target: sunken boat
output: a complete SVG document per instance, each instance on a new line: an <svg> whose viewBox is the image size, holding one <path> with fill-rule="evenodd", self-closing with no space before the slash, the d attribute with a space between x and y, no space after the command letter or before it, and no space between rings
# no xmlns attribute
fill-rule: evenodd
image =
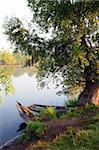
<svg viewBox="0 0 99 150"><path fill-rule="evenodd" d="M26 107L28 106L24 106L19 102L17 100L17 102L16 106L18 110L20 115L26 122L30 120L34 120L37 114L40 113L41 110L45 108L52 107L56 110L57 114L60 114L66 111L66 106L62 106L48 105L34 104L30 106Z"/></svg>

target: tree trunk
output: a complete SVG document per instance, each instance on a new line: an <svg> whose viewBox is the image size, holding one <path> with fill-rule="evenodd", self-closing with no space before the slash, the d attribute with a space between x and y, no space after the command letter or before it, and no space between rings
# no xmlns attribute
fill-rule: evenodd
<svg viewBox="0 0 99 150"><path fill-rule="evenodd" d="M94 105L98 105L99 107L99 81L93 83L92 82L88 83L86 83L86 85L84 89L79 96L78 101L78 105L83 105L87 103L93 103Z"/></svg>
<svg viewBox="0 0 99 150"><path fill-rule="evenodd" d="M34 57L32 53L31 65L33 66L34 61Z"/></svg>

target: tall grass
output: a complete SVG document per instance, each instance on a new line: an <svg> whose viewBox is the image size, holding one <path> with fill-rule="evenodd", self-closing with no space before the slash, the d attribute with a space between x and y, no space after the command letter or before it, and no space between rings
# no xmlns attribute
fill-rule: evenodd
<svg viewBox="0 0 99 150"><path fill-rule="evenodd" d="M76 107L78 101L75 97L74 99L71 99L67 100L64 102L67 107Z"/></svg>

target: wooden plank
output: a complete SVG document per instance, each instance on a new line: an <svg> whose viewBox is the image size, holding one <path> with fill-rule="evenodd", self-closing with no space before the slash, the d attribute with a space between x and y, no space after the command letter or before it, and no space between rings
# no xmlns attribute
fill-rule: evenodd
<svg viewBox="0 0 99 150"><path fill-rule="evenodd" d="M63 109L61 108L66 109L66 106L61 106L49 105L36 104L34 104L27 107L29 108L33 108L40 107L44 108L49 107L53 107L57 109Z"/></svg>

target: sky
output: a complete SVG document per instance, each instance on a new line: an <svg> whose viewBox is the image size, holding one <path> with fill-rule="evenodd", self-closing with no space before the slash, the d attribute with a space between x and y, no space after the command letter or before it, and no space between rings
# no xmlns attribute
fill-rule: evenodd
<svg viewBox="0 0 99 150"><path fill-rule="evenodd" d="M30 10L28 6L27 8L27 0L0 0L0 50L2 49L6 50L10 50L12 51L11 49L11 45L9 41L8 41L6 36L3 34L4 30L3 26L4 22L8 16L9 19L11 16L15 16L19 18L24 22L28 22L32 19L32 15ZM51 36L51 29L48 34L45 35L46 38L50 38Z"/></svg>
<svg viewBox="0 0 99 150"><path fill-rule="evenodd" d="M6 17L11 18L9 17L14 16L18 17L23 21L30 22L28 21L32 19L32 17L31 12L29 8L27 6L27 1L25 0L0 0L0 49L10 50L9 49L11 48L10 41L9 43L6 37L3 33L4 32L3 25L6 18Z"/></svg>

